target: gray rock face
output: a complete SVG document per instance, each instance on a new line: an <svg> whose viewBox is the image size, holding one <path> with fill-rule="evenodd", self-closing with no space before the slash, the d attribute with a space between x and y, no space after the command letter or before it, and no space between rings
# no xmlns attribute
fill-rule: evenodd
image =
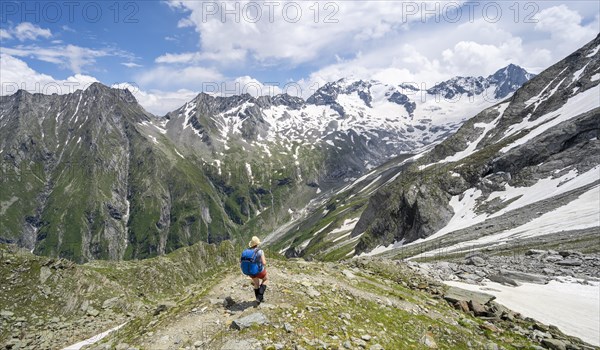
<svg viewBox="0 0 600 350"><path fill-rule="evenodd" d="M543 339L542 342L543 345L552 350L567 350L567 346L566 345L563 341L555 339Z"/></svg>
<svg viewBox="0 0 600 350"><path fill-rule="evenodd" d="M495 296L483 293L475 292L453 287L449 287L447 291L444 295L444 299L451 303L455 303L459 301L474 301L481 305L484 305L491 301L495 299Z"/></svg>
<svg viewBox="0 0 600 350"><path fill-rule="evenodd" d="M264 325L269 322L265 315L259 312L257 312L244 317L233 321L231 325L231 329L241 330L250 327L255 324L260 325Z"/></svg>

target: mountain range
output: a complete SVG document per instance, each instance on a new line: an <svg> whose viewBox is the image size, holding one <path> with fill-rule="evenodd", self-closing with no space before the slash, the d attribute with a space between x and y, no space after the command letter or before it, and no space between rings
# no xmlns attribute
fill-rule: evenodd
<svg viewBox="0 0 600 350"><path fill-rule="evenodd" d="M497 249L502 246L536 243L540 246L554 244L559 241L577 242L582 247L597 247L600 172L599 141L600 90L599 36L593 41L528 81L512 95L475 115L445 140L414 156L398 157L349 184L328 198L313 202L305 214L294 222L272 233L267 239L286 256L316 257L335 260L356 255L381 255L393 258L432 258L484 249Z"/></svg>
<svg viewBox="0 0 600 350"><path fill-rule="evenodd" d="M13 95L0 97L0 149L3 189L0 195L0 242L20 244L38 254L64 257L80 262L97 259L137 259L160 255L200 241L215 242L269 232L298 218L312 200L327 196L391 159L421 152L445 139L479 111L509 96L533 75L513 64L487 77L457 77L428 89L421 89L414 84L387 85L380 82L344 79L324 85L306 100L288 95L252 97L248 94L224 97L202 93L178 109L161 117L145 112L129 91L109 88L99 83L67 95L30 94L22 89Z"/></svg>

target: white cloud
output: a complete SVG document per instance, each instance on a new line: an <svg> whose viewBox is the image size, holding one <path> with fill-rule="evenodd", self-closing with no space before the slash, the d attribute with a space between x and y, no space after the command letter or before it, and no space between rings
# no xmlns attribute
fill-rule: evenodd
<svg viewBox="0 0 600 350"><path fill-rule="evenodd" d="M539 12L535 18L537 22L534 29L543 32L549 33L554 43L561 46L565 45L572 49L580 47L595 37L598 33L598 18L593 22L585 26L582 23L583 17L576 11L572 10L566 5L561 5L547 8Z"/></svg>
<svg viewBox="0 0 600 350"><path fill-rule="evenodd" d="M491 72L507 65L513 61L517 57L522 56L522 43L520 38L511 38L511 39L498 45L482 44L471 41L462 41L456 44L453 48L447 49L442 52L443 61L450 66L454 70L467 75L478 75L484 72Z"/></svg>
<svg viewBox="0 0 600 350"><path fill-rule="evenodd" d="M189 52L176 54L167 53L156 58L155 61L157 63L175 64L182 63L191 63L199 61L201 55L197 52Z"/></svg>
<svg viewBox="0 0 600 350"><path fill-rule="evenodd" d="M138 68L143 67L142 65L132 62L122 62L121 65L122 65L129 68Z"/></svg>
<svg viewBox="0 0 600 350"><path fill-rule="evenodd" d="M127 83L112 84L112 88L126 89L130 90L141 106L145 108L147 111L160 116L175 110L194 98L199 93L197 92L185 89L180 89L176 91L167 91L155 90L145 91L140 89L138 85Z"/></svg>
<svg viewBox="0 0 600 350"><path fill-rule="evenodd" d="M21 22L17 26L6 29L0 29L0 39L5 39L7 40L15 38L22 42L29 40L37 40L39 37L46 38L46 39L52 37L52 32L48 29L42 28L32 23L28 22Z"/></svg>
<svg viewBox="0 0 600 350"><path fill-rule="evenodd" d="M10 95L21 89L34 93L53 94L51 93L65 94L73 92L79 89L84 89L98 80L92 76L77 74L70 76L65 79L56 79L49 75L40 73L28 66L26 62L7 54L3 53L0 56L1 65L0 66L0 95ZM169 92L156 90L148 91L141 90L136 85L124 83L114 85L113 87L130 89L140 104L147 110L154 114L161 115L176 109L197 95L197 92L183 89Z"/></svg>
<svg viewBox="0 0 600 350"><path fill-rule="evenodd" d="M247 93L255 97L267 95L272 96L282 93L282 86L264 84L256 79L249 76L243 76L237 78L232 82L229 83L229 86L235 86L235 90L231 88L231 91L237 91L236 94L240 94Z"/></svg>
<svg viewBox="0 0 600 350"><path fill-rule="evenodd" d="M257 67L284 67L289 70L318 67L300 82L304 87L305 97L311 85L350 76L386 80L402 79L432 84L457 75L488 75L510 63L518 64L532 72L537 73L577 49L597 34L599 16L589 17L589 9L598 10L598 5L580 1L556 6L556 2L537 3L536 23L531 21L531 7L526 4L498 3L502 8L502 16L496 21L484 16L483 4L476 5L471 15L467 9L462 9L462 22L450 23L451 14L445 6L455 8L464 2L443 2L435 3L350 1L331 3L338 8L325 9L323 1L319 3L319 18L315 21L315 2L300 2L302 15L297 22L285 17L283 10L284 6L296 7L296 2L286 1L275 2L273 14L269 12L265 2L244 1L228 2L170 0L170 7L184 11L184 20L179 23L179 27L193 27L199 38L200 50L177 53L165 53L154 61L160 64L182 66L214 66L225 72L233 65L239 70L246 69L250 72ZM254 11L258 3L263 15L257 21ZM336 23L325 23L325 17L331 13ZM225 13L224 9L240 13L238 21L232 13ZM440 22L431 19L441 12ZM516 5L521 11L515 12Z"/></svg>
<svg viewBox="0 0 600 350"><path fill-rule="evenodd" d="M12 36L7 30L3 29L0 28L0 39L11 39L12 37Z"/></svg>
<svg viewBox="0 0 600 350"><path fill-rule="evenodd" d="M6 29L0 29L0 39L5 39L7 40L15 38L22 42L28 40L36 40L40 37L44 38L48 38L52 37L52 32L48 29L42 28L32 23L28 22L21 22L17 26Z"/></svg>
<svg viewBox="0 0 600 350"><path fill-rule="evenodd" d="M141 85L159 87L163 89L168 88L177 88L200 89L207 84L215 83L219 83L225 80L222 74L213 69L199 66L190 66L181 68L168 66L159 66L140 73L135 76L135 80Z"/></svg>
<svg viewBox="0 0 600 350"><path fill-rule="evenodd" d="M195 25L193 21L192 22L189 18L186 18L182 19L178 22L177 27L180 28L194 27Z"/></svg>
<svg viewBox="0 0 600 350"><path fill-rule="evenodd" d="M64 94L72 92L78 89L84 89L92 83L97 81L94 77L78 74L69 77L63 80L53 78L52 76L40 73L29 67L26 62L7 54L1 53L0 58L2 63L0 66L0 81L1 89L0 94L5 95L15 93L19 89L23 89L33 93L34 92L49 94L55 93Z"/></svg>
<svg viewBox="0 0 600 350"><path fill-rule="evenodd" d="M12 29L12 33L15 37L21 41L30 40L35 40L39 37L48 38L52 36L50 29L45 29L38 26L29 22L22 22Z"/></svg>
<svg viewBox="0 0 600 350"><path fill-rule="evenodd" d="M70 69L73 73L80 74L84 71L86 67L93 66L96 62L97 58L109 56L117 56L129 58L130 55L122 51L111 49L94 49L82 47L74 45L43 47L35 45L20 45L12 48L2 47L2 52L13 56L22 57L32 57L42 61L56 64L62 67Z"/></svg>
<svg viewBox="0 0 600 350"><path fill-rule="evenodd" d="M271 65L281 60L296 65L338 53L353 52L365 42L383 37L404 30L406 24L434 14L423 14L426 6L417 6L415 13L407 17L405 3L364 1L314 2L280 1L276 2L252 1L221 2L205 1L171 1L171 7L183 9L187 15L177 26L182 27L194 27L199 36L202 59L214 59L226 64L232 61L255 60L265 65ZM438 12L443 9L440 5Z"/></svg>

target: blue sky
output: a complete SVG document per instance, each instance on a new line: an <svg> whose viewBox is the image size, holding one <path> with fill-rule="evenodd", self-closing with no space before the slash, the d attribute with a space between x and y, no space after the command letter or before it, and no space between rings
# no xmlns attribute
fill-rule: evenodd
<svg viewBox="0 0 600 350"><path fill-rule="evenodd" d="M270 1L193 1L144 1L2 2L0 6L0 76L3 94L14 92L14 86L40 91L39 84L100 81L105 84L131 83L138 99L149 111L160 114L177 107L202 90L226 87L241 89L245 86L261 87L263 93L278 93L287 84L300 87L305 98L318 85L344 77L381 80L389 83L418 82L430 85L456 75L488 75L511 62L537 73L595 37L599 31L599 6L597 1L473 2L451 1L428 2L390 1ZM279 88L264 88L265 83L275 83Z"/></svg>

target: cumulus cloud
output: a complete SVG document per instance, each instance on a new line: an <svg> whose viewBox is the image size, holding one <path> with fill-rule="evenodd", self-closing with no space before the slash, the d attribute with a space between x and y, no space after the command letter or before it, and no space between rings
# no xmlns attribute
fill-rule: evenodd
<svg viewBox="0 0 600 350"><path fill-rule="evenodd" d="M185 89L180 89L176 91L167 91L155 90L143 91L138 85L131 83L117 83L119 84L114 84L110 87L121 89L128 89L134 96L141 106L151 113L161 116L175 110L194 98L199 93L197 92Z"/></svg>
<svg viewBox="0 0 600 350"><path fill-rule="evenodd" d="M5 95L15 93L19 89L23 89L33 93L35 92L39 93L50 94L54 93L63 94L69 93L79 89L84 89L98 79L87 75L76 74L63 80L55 78L49 75L37 72L28 66L26 62L7 54L3 53L0 56L1 65L0 66L0 81L1 89L0 94Z"/></svg>
<svg viewBox="0 0 600 350"><path fill-rule="evenodd" d="M549 33L554 43L561 46L566 46L570 49L578 48L592 39L598 34L598 16L594 22L582 26L582 16L576 11L571 9L566 5L561 5L547 8L539 12L535 17L537 21L535 28L537 31Z"/></svg>
<svg viewBox="0 0 600 350"><path fill-rule="evenodd" d="M236 94L240 94L247 93L255 97L267 95L272 96L282 93L282 87L278 85L271 85L265 84L252 77L248 76L237 77L233 82L227 83L229 87L227 91L222 91L222 93L226 94L230 87L232 92L237 90Z"/></svg>
<svg viewBox="0 0 600 350"><path fill-rule="evenodd" d="M17 58L1 52L0 57L1 64L0 67L0 95L10 95L21 89L34 93L53 94L53 93L64 94L70 93L80 89L85 89L98 80L94 77L88 75L76 74L65 79L58 79L46 74L40 73L29 67L27 63ZM116 88L127 88L131 91L142 106L150 112L158 115L162 115L168 112L176 109L197 95L197 92L184 89L180 89L176 91L163 91L157 90L145 91L140 89L137 85L128 83L112 85Z"/></svg>
<svg viewBox="0 0 600 350"><path fill-rule="evenodd" d="M210 1L170 1L170 7L183 9L188 16L179 22L179 27L194 27L199 36L201 51L206 59L217 59L225 63L247 59L252 59L264 64L271 64L275 61L283 61L296 65L328 55L356 50L362 43L403 30L407 23L421 20L435 14L431 12L424 14L425 6L417 6L414 12L407 9L404 3L360 1L324 2L308 2L286 1L272 2L254 1L218 2ZM439 7L432 10L442 11L443 7ZM460 2L453 1L448 3L456 4Z"/></svg>

